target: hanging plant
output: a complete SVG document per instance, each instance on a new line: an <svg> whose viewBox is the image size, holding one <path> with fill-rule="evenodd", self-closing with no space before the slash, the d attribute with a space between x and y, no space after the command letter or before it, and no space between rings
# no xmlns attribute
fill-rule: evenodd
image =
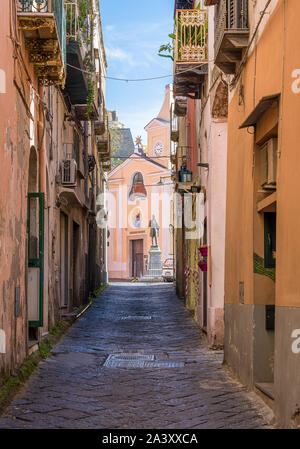
<svg viewBox="0 0 300 449"><path fill-rule="evenodd" d="M91 52L89 51L86 55L83 61L84 65L85 68L88 73L87 72L88 81L88 85L87 106L87 117L89 121L93 111L93 107L95 98L95 84L93 76L94 72L94 64L91 56Z"/></svg>

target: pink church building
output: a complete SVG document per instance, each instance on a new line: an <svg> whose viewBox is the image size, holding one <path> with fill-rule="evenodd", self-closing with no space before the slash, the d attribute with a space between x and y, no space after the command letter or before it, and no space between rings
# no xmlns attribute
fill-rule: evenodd
<svg viewBox="0 0 300 449"><path fill-rule="evenodd" d="M128 279L139 278L146 274L149 261L149 252L152 241L150 234L149 223L153 214L160 226L159 239L159 247L162 252L161 256L162 264L173 252L173 236L172 232L173 214L173 184L171 180L171 172L169 167L170 147L170 87L166 86L164 102L158 116L150 121L145 128L147 135L147 152L138 145L133 154L109 173L108 180L109 189L108 198L110 209L108 220L109 232L108 245L108 270L110 279Z"/></svg>

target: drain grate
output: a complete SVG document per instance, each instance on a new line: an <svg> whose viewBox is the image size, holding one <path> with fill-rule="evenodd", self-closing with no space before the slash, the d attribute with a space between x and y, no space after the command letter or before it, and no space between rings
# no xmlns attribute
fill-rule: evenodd
<svg viewBox="0 0 300 449"><path fill-rule="evenodd" d="M154 368L167 368L184 367L185 365L185 363L184 362L160 361L152 361L148 362L144 362L144 367L147 368L147 367Z"/></svg>
<svg viewBox="0 0 300 449"><path fill-rule="evenodd" d="M106 367L135 368L165 368L184 367L184 362L160 361L156 360L154 355L141 354L135 353L124 353L120 354L110 354L103 365Z"/></svg>
<svg viewBox="0 0 300 449"><path fill-rule="evenodd" d="M131 316L126 316L121 318L121 320L140 321L147 321L152 319L152 316L145 316L133 315Z"/></svg>

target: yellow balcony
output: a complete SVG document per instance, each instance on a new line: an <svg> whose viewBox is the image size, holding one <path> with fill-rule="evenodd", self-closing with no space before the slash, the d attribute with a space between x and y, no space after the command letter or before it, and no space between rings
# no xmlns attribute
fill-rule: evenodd
<svg viewBox="0 0 300 449"><path fill-rule="evenodd" d="M174 94L180 96L190 96L194 98L200 98L200 94L201 86L204 80L204 76L208 73L208 49L207 45L208 31L207 10L188 10L176 10L175 31L174 54Z"/></svg>
<svg viewBox="0 0 300 449"><path fill-rule="evenodd" d="M63 0L18 0L17 7L18 27L23 32L25 40L25 46L29 53L30 62L34 64L34 69L41 85L50 85L55 84L60 85L64 85L65 79L66 41L66 20Z"/></svg>

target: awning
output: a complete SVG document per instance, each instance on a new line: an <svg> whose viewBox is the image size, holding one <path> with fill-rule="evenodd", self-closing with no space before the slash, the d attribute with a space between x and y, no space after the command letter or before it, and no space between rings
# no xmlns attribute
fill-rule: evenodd
<svg viewBox="0 0 300 449"><path fill-rule="evenodd" d="M275 100L276 102L280 96L280 94L273 94L275 95L266 96L261 99L258 104L248 117L242 124L239 128L239 129L246 128L251 126L255 126L256 124L264 113L267 110L271 107Z"/></svg>

